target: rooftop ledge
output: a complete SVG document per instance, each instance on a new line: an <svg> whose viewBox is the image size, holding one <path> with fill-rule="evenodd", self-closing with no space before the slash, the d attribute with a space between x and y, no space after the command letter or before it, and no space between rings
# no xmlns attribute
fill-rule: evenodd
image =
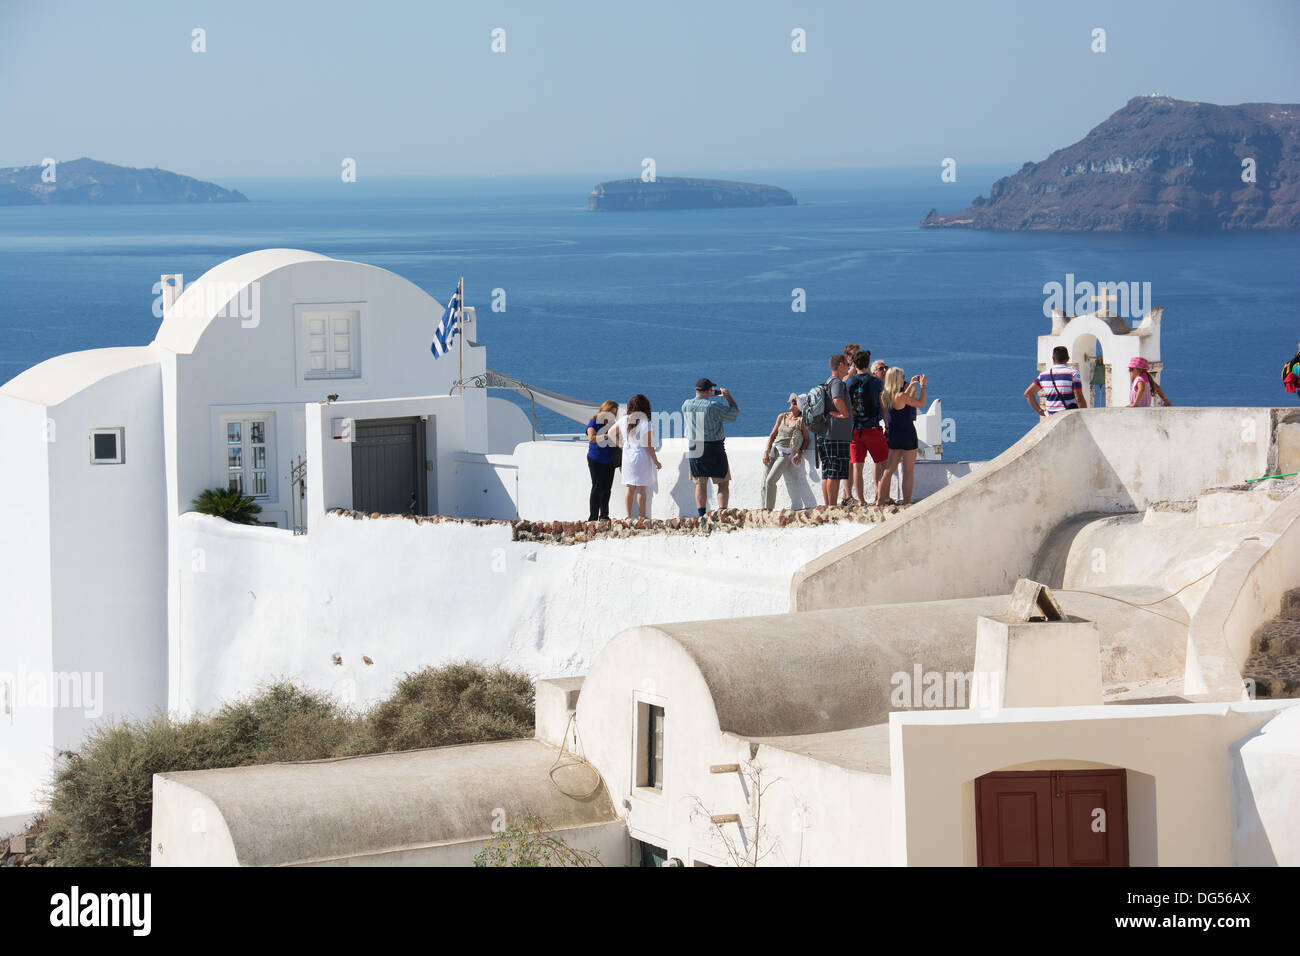
<svg viewBox="0 0 1300 956"><path fill-rule="evenodd" d="M850 523L873 525L885 521L888 515L900 513L903 509L896 505L879 510L871 506L847 505L794 510L728 509L712 512L703 517L612 519L597 521L560 521L544 522L524 520L470 519L439 515L428 516L370 513L341 509L330 509L329 514L359 520L389 519L411 521L417 524L460 524L476 526L509 526L512 530L512 540L519 541L573 545L595 540L657 535L707 535L751 529L806 528L829 524Z"/></svg>

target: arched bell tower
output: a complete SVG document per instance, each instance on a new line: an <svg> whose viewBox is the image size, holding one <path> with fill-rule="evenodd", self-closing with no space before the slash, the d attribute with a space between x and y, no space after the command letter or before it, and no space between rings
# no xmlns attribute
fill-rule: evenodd
<svg viewBox="0 0 1300 956"><path fill-rule="evenodd" d="M1160 359L1160 324L1163 307L1150 308L1136 327L1114 313L1112 294L1104 287L1099 295L1092 298L1098 305L1094 312L1071 317L1061 308L1053 308L1051 334L1038 336L1038 370L1045 371L1051 364L1054 347L1064 346L1069 350L1070 365L1078 369L1091 403L1091 383L1099 356L1104 369L1105 405L1127 405L1128 395L1127 371L1130 358L1143 357L1150 363L1150 372L1156 382L1161 380L1162 363Z"/></svg>

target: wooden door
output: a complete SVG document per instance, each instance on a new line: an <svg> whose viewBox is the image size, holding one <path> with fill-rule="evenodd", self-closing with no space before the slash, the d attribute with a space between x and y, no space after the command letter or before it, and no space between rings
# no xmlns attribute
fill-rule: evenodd
<svg viewBox="0 0 1300 956"><path fill-rule="evenodd" d="M355 422L352 441L353 510L386 514L426 514L426 488L424 426L418 417L405 418L361 420Z"/></svg>
<svg viewBox="0 0 1300 956"><path fill-rule="evenodd" d="M978 864L982 866L1128 866L1126 779L1124 770L1103 770L1004 772L985 775L976 780L976 819Z"/></svg>

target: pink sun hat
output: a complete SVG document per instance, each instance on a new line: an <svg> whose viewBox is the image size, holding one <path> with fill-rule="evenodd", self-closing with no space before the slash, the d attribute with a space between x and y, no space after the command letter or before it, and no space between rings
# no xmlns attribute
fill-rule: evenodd
<svg viewBox="0 0 1300 956"><path fill-rule="evenodd" d="M1137 369L1145 371L1149 370L1149 361L1141 356L1131 358L1128 364L1129 369Z"/></svg>

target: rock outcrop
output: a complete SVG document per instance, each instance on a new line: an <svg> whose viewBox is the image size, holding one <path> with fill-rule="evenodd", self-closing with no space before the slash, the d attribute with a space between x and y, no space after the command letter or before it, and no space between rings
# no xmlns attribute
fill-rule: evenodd
<svg viewBox="0 0 1300 956"><path fill-rule="evenodd" d="M927 228L961 228L1003 230L1180 232L1300 228L1300 104L1246 104L1228 106L1182 101L1160 96L1142 96L1132 100L1079 141L994 183L987 198L981 196L962 212L942 214L933 209L920 225Z"/></svg>
<svg viewBox="0 0 1300 956"><path fill-rule="evenodd" d="M163 203L220 203L249 201L242 193L158 168L140 169L120 166L85 158L54 164L52 182L45 182L47 167L40 165L0 168L0 205Z"/></svg>
<svg viewBox="0 0 1300 956"><path fill-rule="evenodd" d="M640 211L748 207L784 206L797 204L794 196L785 189L773 186L722 180L672 177L664 177L648 182L637 179L616 180L597 184L589 196L588 211Z"/></svg>

